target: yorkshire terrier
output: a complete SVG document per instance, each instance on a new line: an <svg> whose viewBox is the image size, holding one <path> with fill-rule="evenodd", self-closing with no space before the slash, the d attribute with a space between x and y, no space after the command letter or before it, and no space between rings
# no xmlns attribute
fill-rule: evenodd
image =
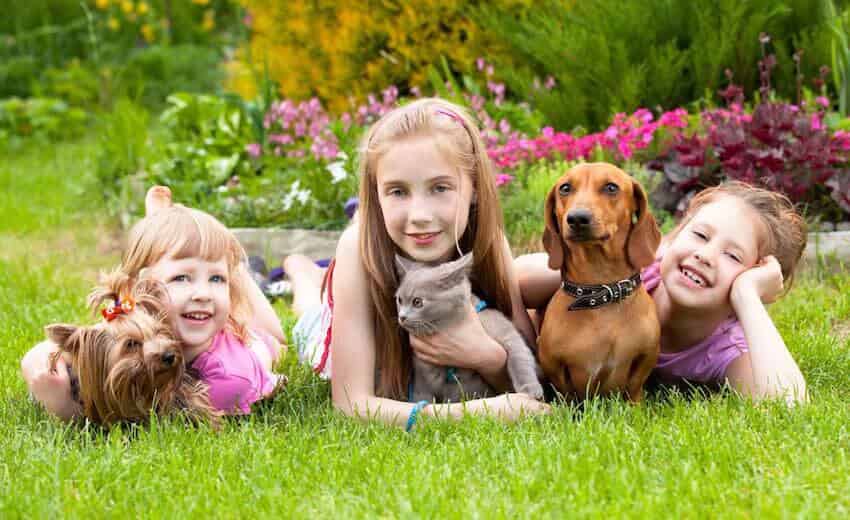
<svg viewBox="0 0 850 520"><path fill-rule="evenodd" d="M55 324L46 327L47 337L60 347L51 359L51 369L55 370L59 356L68 363L72 396L80 405L84 416L93 423L108 426L115 423L144 422L154 413L158 415L183 414L195 423L204 421L216 426L220 414L210 405L207 386L187 371L180 344L168 324L164 302L167 295L161 283L145 279L132 284L126 274L116 271L102 278L101 284L89 296L89 304L94 311L107 301L109 306L101 310L103 321L91 326Z"/></svg>

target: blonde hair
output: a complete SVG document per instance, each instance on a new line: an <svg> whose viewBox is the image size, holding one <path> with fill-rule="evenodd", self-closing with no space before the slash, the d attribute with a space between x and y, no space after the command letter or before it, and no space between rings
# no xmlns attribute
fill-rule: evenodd
<svg viewBox="0 0 850 520"><path fill-rule="evenodd" d="M412 355L407 335L397 325L397 312L394 295L399 282L394 267L395 245L387 232L378 198L377 183L377 163L393 144L405 139L423 137L433 140L439 151L457 167L459 172L470 176L475 191L467 226L458 242L460 253L474 252L472 279L473 291L510 318L512 310L503 244L504 236L503 220L495 183L494 172L483 141L475 123L463 108L441 99L424 98L398 108L386 114L369 129L361 143L359 159L360 178L359 209L360 252L368 278L371 299L376 311L375 337L376 361L379 371L376 394L393 398L406 398Z"/></svg>
<svg viewBox="0 0 850 520"><path fill-rule="evenodd" d="M249 304L245 277L236 275L240 264L246 257L244 250L232 232L212 216L202 211L176 204L146 217L137 222L130 231L126 250L122 261L121 270L134 280L139 279L143 269L150 267L170 253L175 260L196 257L209 261L226 260L231 304L228 326L236 336L245 341L247 334L247 326L253 314Z"/></svg>
<svg viewBox="0 0 850 520"><path fill-rule="evenodd" d="M758 259L771 254L775 256L780 265L787 292L793 282L794 274L807 242L807 226L805 220L796 210L788 197L780 193L757 187L738 181L729 181L717 186L701 191L690 202L683 218L670 235L671 239L679 233L702 207L726 196L735 197L747 204L759 215L765 231L758 244Z"/></svg>

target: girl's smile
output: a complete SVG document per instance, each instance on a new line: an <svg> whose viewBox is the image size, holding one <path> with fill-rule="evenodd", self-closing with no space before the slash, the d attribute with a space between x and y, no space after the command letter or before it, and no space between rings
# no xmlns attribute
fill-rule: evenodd
<svg viewBox="0 0 850 520"><path fill-rule="evenodd" d="M207 348L216 334L226 325L230 310L230 293L227 262L223 258L216 261L210 261L195 257L175 259L169 253L151 267L151 275L166 285L169 297L168 311L175 333L183 343L187 361L191 361L195 356Z"/></svg>
<svg viewBox="0 0 850 520"><path fill-rule="evenodd" d="M758 214L747 204L734 197L726 197L704 205L675 236L664 255L661 265L662 280L672 303L682 307L720 313L732 311L729 299L732 284L738 275L758 262L760 238L764 231Z"/></svg>
<svg viewBox="0 0 850 520"><path fill-rule="evenodd" d="M471 179L448 159L435 140L429 136L419 136L395 142L378 161L376 171L378 198L387 232L393 242L408 258L427 263L441 262L450 259L456 250L456 242L466 229L473 192Z"/></svg>

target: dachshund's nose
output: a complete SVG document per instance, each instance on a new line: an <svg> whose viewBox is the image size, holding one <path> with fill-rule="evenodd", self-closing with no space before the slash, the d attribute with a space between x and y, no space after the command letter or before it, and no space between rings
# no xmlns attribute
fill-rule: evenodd
<svg viewBox="0 0 850 520"><path fill-rule="evenodd" d="M161 355L161 359L164 365L169 366L173 365L175 361L176 357L175 353L171 351L164 353Z"/></svg>
<svg viewBox="0 0 850 520"><path fill-rule="evenodd" d="M572 230L579 230L587 227L591 224L592 215L590 211L586 209L578 209L570 211L567 215L567 223Z"/></svg>

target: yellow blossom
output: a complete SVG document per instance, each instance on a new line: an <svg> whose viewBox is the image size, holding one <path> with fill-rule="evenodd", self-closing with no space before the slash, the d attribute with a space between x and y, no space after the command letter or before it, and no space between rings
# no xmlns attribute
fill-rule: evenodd
<svg viewBox="0 0 850 520"><path fill-rule="evenodd" d="M205 6L209 4L209 0L192 0L192 3L198 5Z"/></svg>
<svg viewBox="0 0 850 520"><path fill-rule="evenodd" d="M134 5L132 1L127 0L123 0L121 5L121 9L126 13L132 13L134 9Z"/></svg>
<svg viewBox="0 0 850 520"><path fill-rule="evenodd" d="M119 29L120 25L119 21L114 17L110 17L107 23L107 25L112 31L116 31Z"/></svg>
<svg viewBox="0 0 850 520"><path fill-rule="evenodd" d="M203 20L201 25L202 29L207 30L207 31L212 30L215 26L215 13L213 9L209 9L204 12Z"/></svg>
<svg viewBox="0 0 850 520"><path fill-rule="evenodd" d="M137 13L142 15L146 14L149 10L149 5L145 2L139 2L136 7L136 9Z"/></svg>
<svg viewBox="0 0 850 520"><path fill-rule="evenodd" d="M95 4L98 9L103 10L107 9L109 6L109 0L95 0Z"/></svg>
<svg viewBox="0 0 850 520"><path fill-rule="evenodd" d="M140 29L142 35L146 42L150 43L153 42L155 35L153 27L150 24L144 23Z"/></svg>

